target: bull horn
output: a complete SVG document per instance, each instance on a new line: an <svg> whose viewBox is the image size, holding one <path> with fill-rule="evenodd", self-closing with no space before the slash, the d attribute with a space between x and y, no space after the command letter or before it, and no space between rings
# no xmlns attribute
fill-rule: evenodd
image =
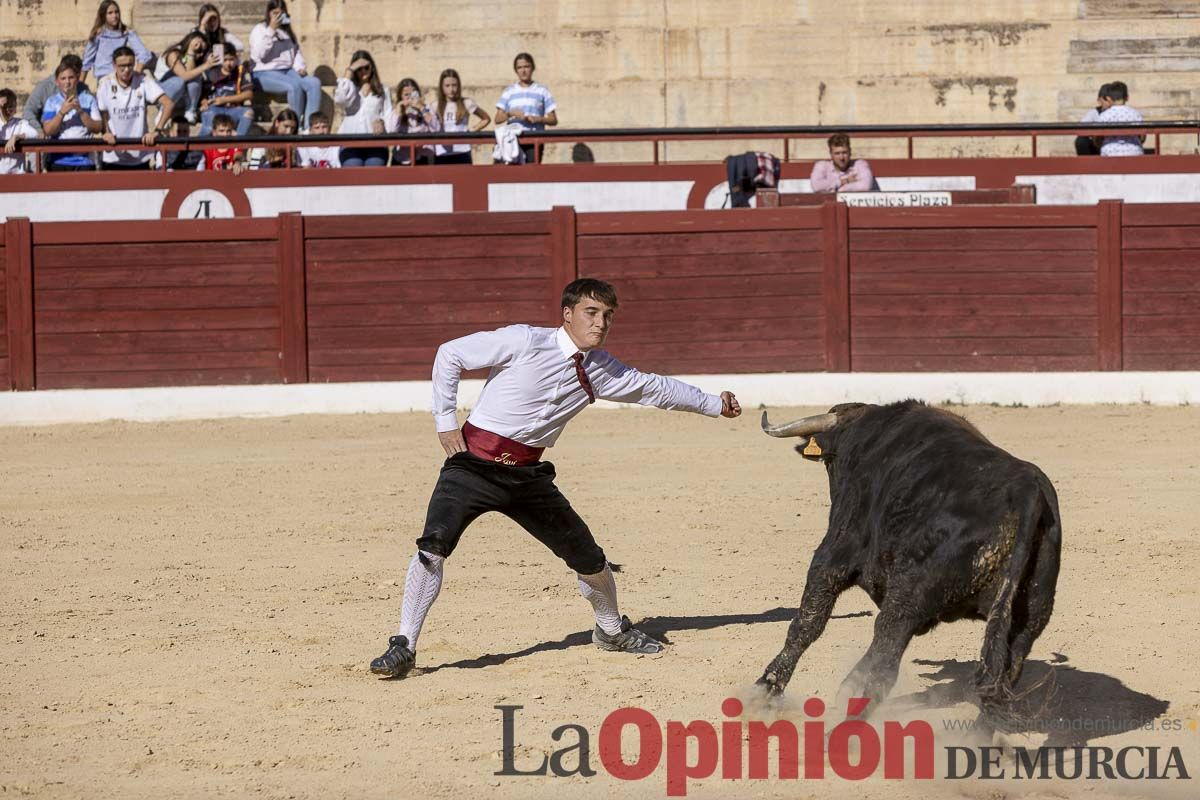
<svg viewBox="0 0 1200 800"><path fill-rule="evenodd" d="M827 431L837 424L838 419L837 414L827 413L811 416L776 426L769 425L767 411L763 411L761 422L762 430L769 435L776 437L797 437L810 436L816 433Z"/></svg>

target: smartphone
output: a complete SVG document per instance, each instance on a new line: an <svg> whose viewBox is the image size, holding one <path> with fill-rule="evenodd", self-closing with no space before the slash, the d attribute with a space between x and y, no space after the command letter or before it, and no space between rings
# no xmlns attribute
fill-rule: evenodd
<svg viewBox="0 0 1200 800"><path fill-rule="evenodd" d="M282 13L279 18L279 23L282 25L286 25L290 24L290 16L286 13Z"/></svg>
<svg viewBox="0 0 1200 800"><path fill-rule="evenodd" d="M223 60L224 54L224 47L225 47L223 43L217 43L212 45L212 53L216 56L216 60L219 61Z"/></svg>

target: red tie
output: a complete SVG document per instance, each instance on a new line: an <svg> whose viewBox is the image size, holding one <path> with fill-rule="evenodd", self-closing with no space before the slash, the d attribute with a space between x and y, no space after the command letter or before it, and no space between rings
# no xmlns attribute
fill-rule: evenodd
<svg viewBox="0 0 1200 800"><path fill-rule="evenodd" d="M575 369L578 381L588 396L589 404L594 403L596 399L594 390L590 381L583 367L584 354L578 351L573 357Z"/></svg>

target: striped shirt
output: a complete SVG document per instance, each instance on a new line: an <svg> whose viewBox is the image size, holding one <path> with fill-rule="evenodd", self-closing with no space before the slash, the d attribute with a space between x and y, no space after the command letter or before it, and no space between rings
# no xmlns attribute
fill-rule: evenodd
<svg viewBox="0 0 1200 800"><path fill-rule="evenodd" d="M527 116L543 117L556 109L556 103L548 88L537 82L533 82L528 86L523 86L518 82L512 84L505 89L495 107L510 115L515 110L520 110ZM532 123L522 119L509 119L510 123L519 125L528 130L545 130L544 123Z"/></svg>

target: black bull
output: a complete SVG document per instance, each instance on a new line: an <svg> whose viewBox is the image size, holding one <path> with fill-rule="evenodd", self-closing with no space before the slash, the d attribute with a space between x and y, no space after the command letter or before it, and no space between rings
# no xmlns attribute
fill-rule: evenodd
<svg viewBox="0 0 1200 800"><path fill-rule="evenodd" d="M763 413L763 430L775 436L803 436L797 450L810 459L825 462L832 500L827 533L811 559L801 604L779 655L769 664L758 683L774 694L784 691L802 654L822 634L838 596L851 585L863 588L879 608L871 646L843 682L837 707L842 709L845 697L867 697L874 708L894 686L901 658L912 637L923 634L941 622L970 619L987 621L981 657L975 678L984 717L1000 723L1029 651L1051 616L1060 558L1061 524L1055 489L1040 469L994 446L965 419L913 400L884 406L853 404L835 406L829 413L772 427Z"/></svg>

